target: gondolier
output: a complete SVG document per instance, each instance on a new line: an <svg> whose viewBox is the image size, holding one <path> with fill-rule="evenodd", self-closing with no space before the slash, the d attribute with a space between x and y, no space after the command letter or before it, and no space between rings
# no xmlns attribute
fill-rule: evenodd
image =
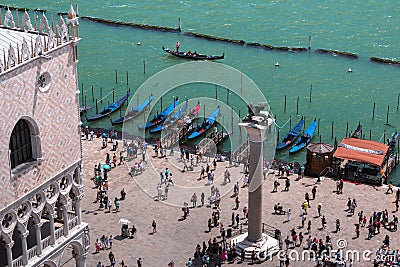
<svg viewBox="0 0 400 267"><path fill-rule="evenodd" d="M176 52L179 53L180 44L178 40L176 43Z"/></svg>

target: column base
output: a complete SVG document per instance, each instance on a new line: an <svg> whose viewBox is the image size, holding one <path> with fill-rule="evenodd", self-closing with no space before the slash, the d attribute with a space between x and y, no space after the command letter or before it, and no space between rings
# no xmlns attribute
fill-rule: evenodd
<svg viewBox="0 0 400 267"><path fill-rule="evenodd" d="M245 259L251 259L253 251L255 251L257 256L257 260L261 262L269 258L278 253L280 249L278 240L272 237L262 233L263 238L259 241L255 242L250 241L247 239L248 233L244 233L230 240L232 244L233 241L235 244L235 248L236 254L240 256L243 249L245 252Z"/></svg>

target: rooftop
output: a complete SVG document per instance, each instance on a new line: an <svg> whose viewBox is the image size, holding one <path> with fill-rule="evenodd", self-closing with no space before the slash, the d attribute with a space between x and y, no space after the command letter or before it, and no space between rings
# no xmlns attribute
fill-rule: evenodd
<svg viewBox="0 0 400 267"><path fill-rule="evenodd" d="M17 9L14 14L7 8L5 13L4 20L2 20L4 9L0 7L0 73L17 66L19 64L41 55L54 48L78 37L78 18L71 4L66 23L62 15L58 18L57 25L54 25L54 19L50 25L44 11L42 11L40 16L36 11L33 11L34 23L31 22L30 15L27 11L18 13ZM71 37L69 31L69 25L71 29Z"/></svg>

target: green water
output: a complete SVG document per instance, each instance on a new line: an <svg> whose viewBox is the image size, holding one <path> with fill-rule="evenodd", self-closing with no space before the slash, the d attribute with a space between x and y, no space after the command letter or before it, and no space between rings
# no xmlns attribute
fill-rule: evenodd
<svg viewBox="0 0 400 267"><path fill-rule="evenodd" d="M312 35L312 51L299 53L271 51L198 39L181 34L147 31L125 27L116 27L80 20L80 32L82 39L79 48L79 84L83 83L88 106L93 106L90 86L94 86L94 98L100 98L100 85L103 89L103 96L115 88L115 99L123 95L129 87L133 91L150 76L165 68L185 61L167 56L160 48L166 46L173 47L176 41L180 41L182 49L217 54L225 52L226 58L220 62L238 69L253 79L269 100L273 112L277 117L277 124L282 125L292 116L292 126L296 123L301 115L305 115L307 126L315 116L320 119L321 140L333 144L331 125L334 120L334 135L339 141L345 136L347 122L351 132L360 121L364 127L365 138L369 139L370 129L373 140L382 141L385 129L387 138L399 127L400 117L397 109L398 101L399 67L369 62L369 56L400 59L398 50L400 20L395 11L399 9L397 1L361 1L357 3L338 1L255 1L248 3L240 1L144 1L137 3L124 0L116 4L112 1L75 1L79 6L79 15L92 16L121 21L176 27L179 16L182 21L182 30L280 46L308 47L308 36ZM53 13L68 10L70 1L43 2L22 0L17 5L21 7L48 9L47 17L50 21ZM359 59L349 59L341 57L315 53L316 48L334 49L359 54ZM290 157L286 149L276 155L281 159L305 162L305 151ZM237 111L246 112L245 104L232 97L229 104ZM185 97L198 97L200 90L185 90ZM91 125L108 128L112 127L107 119ZM213 87L209 90L203 90L205 96L215 96ZM112 101L111 95L98 106L102 108ZM221 100L225 101L226 90L218 88ZM385 126L388 104L389 108L389 123L395 127ZM279 135L283 135L290 129L287 123ZM371 120L374 101L376 105L375 119ZM129 86L126 85L126 71L129 71ZM15 5L14 1L3 1L3 4ZM313 87L311 103L309 97L311 83ZM284 112L284 100L285 94L287 99L286 112ZM146 74L143 73L143 61L146 61ZM299 96L298 116L296 112L296 103ZM116 68L118 72L118 84L115 80ZM278 69L273 65L277 62L281 65ZM352 74L346 71L352 67ZM397 180L395 172L391 177Z"/></svg>

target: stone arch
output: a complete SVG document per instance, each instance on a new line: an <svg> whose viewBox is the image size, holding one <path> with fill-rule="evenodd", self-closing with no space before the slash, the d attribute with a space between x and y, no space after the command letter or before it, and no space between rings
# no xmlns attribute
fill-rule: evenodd
<svg viewBox="0 0 400 267"><path fill-rule="evenodd" d="M57 267L57 264L53 262L55 261L49 259L45 261L41 267Z"/></svg>
<svg viewBox="0 0 400 267"><path fill-rule="evenodd" d="M6 266L8 263L6 248L7 244L8 244L12 243L12 239L10 236L10 235L0 231L0 266Z"/></svg>
<svg viewBox="0 0 400 267"><path fill-rule="evenodd" d="M63 259L64 261L66 257L68 257L72 256L75 260L75 266L81 266L77 263L82 260L82 257L81 256L85 254L84 248L80 242L76 240L72 240L64 249L59 259L60 260L59 264L62 265L63 265ZM72 247L71 255L67 255L69 248L70 248Z"/></svg>
<svg viewBox="0 0 400 267"><path fill-rule="evenodd" d="M81 168L81 166L79 165L74 169L73 174L73 183L79 185L83 184L82 183Z"/></svg>

